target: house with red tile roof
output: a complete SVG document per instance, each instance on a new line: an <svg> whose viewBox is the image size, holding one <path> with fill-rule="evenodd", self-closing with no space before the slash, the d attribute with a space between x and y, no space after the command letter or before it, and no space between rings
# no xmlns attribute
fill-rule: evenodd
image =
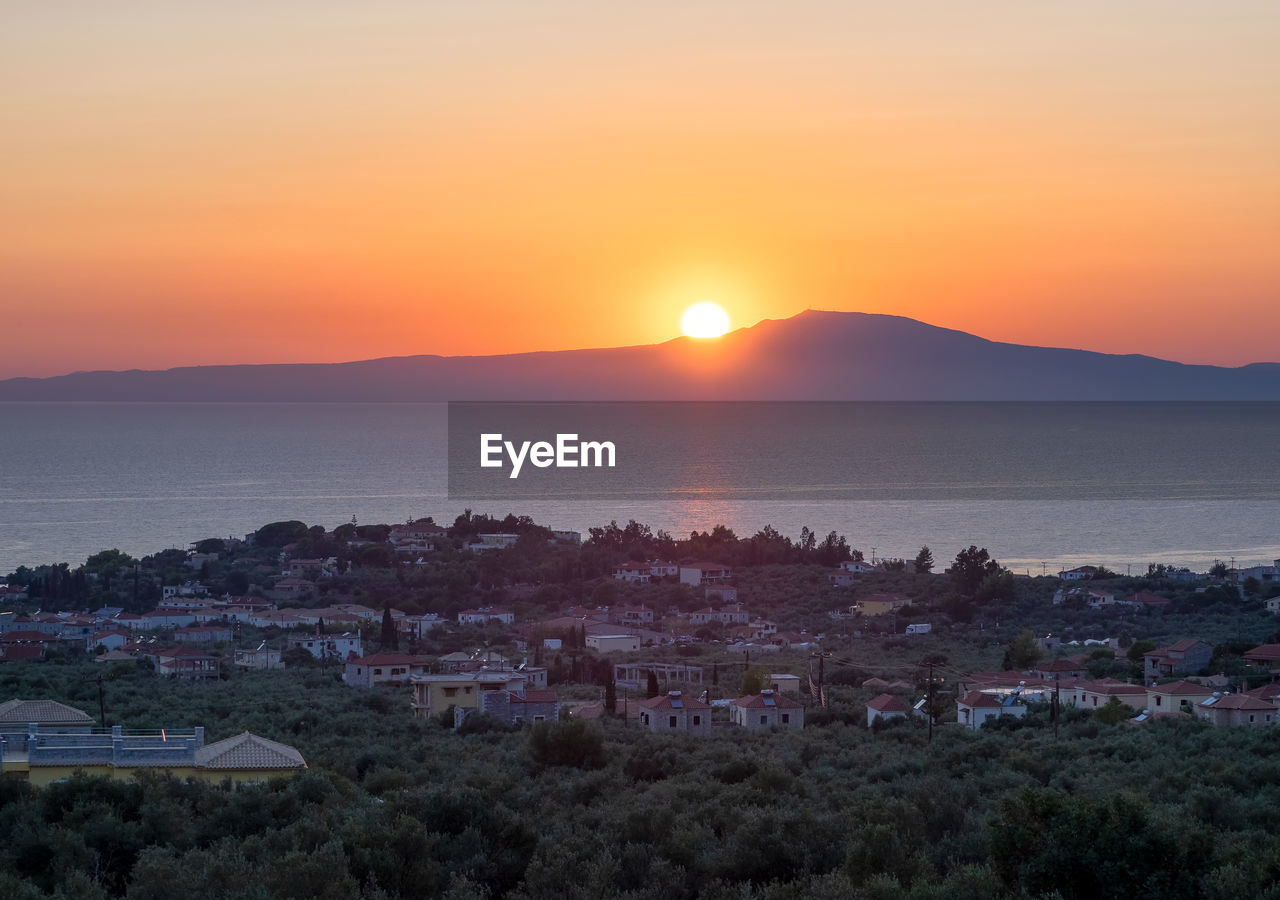
<svg viewBox="0 0 1280 900"><path fill-rule="evenodd" d="M679 579L681 583L693 585L701 585L716 584L730 580L732 573L731 567L719 563L700 561L701 562L682 563L679 567Z"/></svg>
<svg viewBox="0 0 1280 900"><path fill-rule="evenodd" d="M1280 644L1263 644L1243 654L1243 658L1247 664L1270 671L1280 667Z"/></svg>
<svg viewBox="0 0 1280 900"><path fill-rule="evenodd" d="M957 701L957 722L970 729L978 729L986 721L1005 715L1021 717L1026 713L1026 707L1019 695L991 693L975 690L966 694Z"/></svg>
<svg viewBox="0 0 1280 900"><path fill-rule="evenodd" d="M426 674L428 661L422 658L398 653L377 653L373 655L346 660L342 680L349 685L368 687L383 684L409 684L412 676Z"/></svg>
<svg viewBox="0 0 1280 900"><path fill-rule="evenodd" d="M1144 653L1144 679L1148 681L1184 673L1191 674L1197 673L1209 666L1212 660L1214 648L1212 644L1198 639L1185 639L1169 646Z"/></svg>
<svg viewBox="0 0 1280 900"><path fill-rule="evenodd" d="M730 722L751 731L759 731L775 728L787 730L802 730L804 723L804 708L796 699L768 689L756 695L750 695L737 698L729 702Z"/></svg>
<svg viewBox="0 0 1280 900"><path fill-rule="evenodd" d="M1086 681L1078 683L1073 690L1074 701L1077 706L1091 710L1106 706L1112 698L1136 710L1143 709L1147 699L1147 692L1143 686L1123 682L1105 681Z"/></svg>
<svg viewBox="0 0 1280 900"><path fill-rule="evenodd" d="M639 720L642 726L656 733L681 732L701 736L711 734L711 705L692 697L687 697L679 690L672 690L640 702Z"/></svg>
<svg viewBox="0 0 1280 900"><path fill-rule="evenodd" d="M889 720L895 718L904 718L909 714L909 709L905 702L887 693L878 695L866 704L868 727L872 726L877 719Z"/></svg>
<svg viewBox="0 0 1280 900"><path fill-rule="evenodd" d="M1146 707L1153 716L1165 713L1175 714L1182 713L1194 714L1196 707L1213 696L1214 690L1207 686L1180 680L1163 684L1152 685L1147 688Z"/></svg>
<svg viewBox="0 0 1280 900"><path fill-rule="evenodd" d="M1199 717L1218 727L1251 727L1275 725L1280 718L1280 713L1275 704L1261 698L1247 694L1227 694L1219 696L1213 696L1199 704L1196 709Z"/></svg>
<svg viewBox="0 0 1280 900"><path fill-rule="evenodd" d="M157 674L169 677L198 680L209 679L217 679L220 675L220 662L218 658L189 647L174 648L150 651L149 655L154 659Z"/></svg>

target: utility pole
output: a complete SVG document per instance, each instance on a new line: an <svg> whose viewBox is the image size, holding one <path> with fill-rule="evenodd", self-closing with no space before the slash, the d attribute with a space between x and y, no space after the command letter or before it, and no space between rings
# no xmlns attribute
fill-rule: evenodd
<svg viewBox="0 0 1280 900"><path fill-rule="evenodd" d="M1055 672L1055 690L1053 698L1051 714L1054 725L1054 737L1056 742L1058 737L1060 710L1060 673Z"/></svg>
<svg viewBox="0 0 1280 900"><path fill-rule="evenodd" d="M100 724L103 729L106 729L105 720L105 707L103 683L103 677L100 673L96 678L98 689L98 695L100 711Z"/></svg>
<svg viewBox="0 0 1280 900"><path fill-rule="evenodd" d="M819 658L818 693L819 706L825 708L826 704L825 699L824 676L824 660L825 654L821 654Z"/></svg>
<svg viewBox="0 0 1280 900"><path fill-rule="evenodd" d="M934 717L933 713L934 709L934 676L933 678L934 665L931 660L929 664L929 671L927 689L927 709L926 709L929 727L928 732L928 740L931 744L933 733Z"/></svg>

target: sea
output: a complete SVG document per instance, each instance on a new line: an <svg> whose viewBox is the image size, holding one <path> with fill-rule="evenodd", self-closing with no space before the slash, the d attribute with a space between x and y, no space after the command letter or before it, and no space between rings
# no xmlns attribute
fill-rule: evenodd
<svg viewBox="0 0 1280 900"><path fill-rule="evenodd" d="M1016 572L1043 574L1088 563L1137 574L1153 562L1205 570L1218 560L1243 566L1280 559L1280 403L954 404L622 404L631 434L655 437L621 444L619 452L649 453L647 472L679 469L679 479L608 492L469 497L450 492L450 413L444 403L0 403L0 577L23 565L82 561L99 550L114 548L138 556L212 537L242 537L266 522L294 519L331 528L344 523L396 523L428 515L445 524L467 509L501 516L513 511L558 530L586 531L591 527L634 519L677 536L723 524L746 536L767 525L796 538L805 526L821 535L835 530L870 558L911 558L926 544L940 563L974 543ZM659 454L683 453L678 466ZM598 421L620 420L615 408Z"/></svg>

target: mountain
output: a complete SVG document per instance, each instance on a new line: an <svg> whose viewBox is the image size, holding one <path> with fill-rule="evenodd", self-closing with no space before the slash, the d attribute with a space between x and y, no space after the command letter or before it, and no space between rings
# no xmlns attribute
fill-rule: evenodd
<svg viewBox="0 0 1280 900"><path fill-rule="evenodd" d="M0 381L0 401L348 401L509 400L1280 400L1280 363L1261 363L1235 368L1183 364L1151 357L1000 343L903 317L862 313L809 311L785 320L767 320L710 342L679 338L659 344L617 348L466 357L414 356L328 364L201 366L156 371L86 372L40 379L18 378Z"/></svg>

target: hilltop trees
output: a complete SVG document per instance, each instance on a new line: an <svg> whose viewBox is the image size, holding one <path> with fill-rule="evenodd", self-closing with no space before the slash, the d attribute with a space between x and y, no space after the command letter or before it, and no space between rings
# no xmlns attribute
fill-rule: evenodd
<svg viewBox="0 0 1280 900"><path fill-rule="evenodd" d="M934 558L931 549L925 544L920 550L914 560L914 571L918 574L930 574L935 564Z"/></svg>
<svg viewBox="0 0 1280 900"><path fill-rule="evenodd" d="M976 595L986 576L999 574L1001 566L992 558L986 548L978 549L975 544L958 553L952 566L948 571L956 591L962 595L972 597Z"/></svg>

